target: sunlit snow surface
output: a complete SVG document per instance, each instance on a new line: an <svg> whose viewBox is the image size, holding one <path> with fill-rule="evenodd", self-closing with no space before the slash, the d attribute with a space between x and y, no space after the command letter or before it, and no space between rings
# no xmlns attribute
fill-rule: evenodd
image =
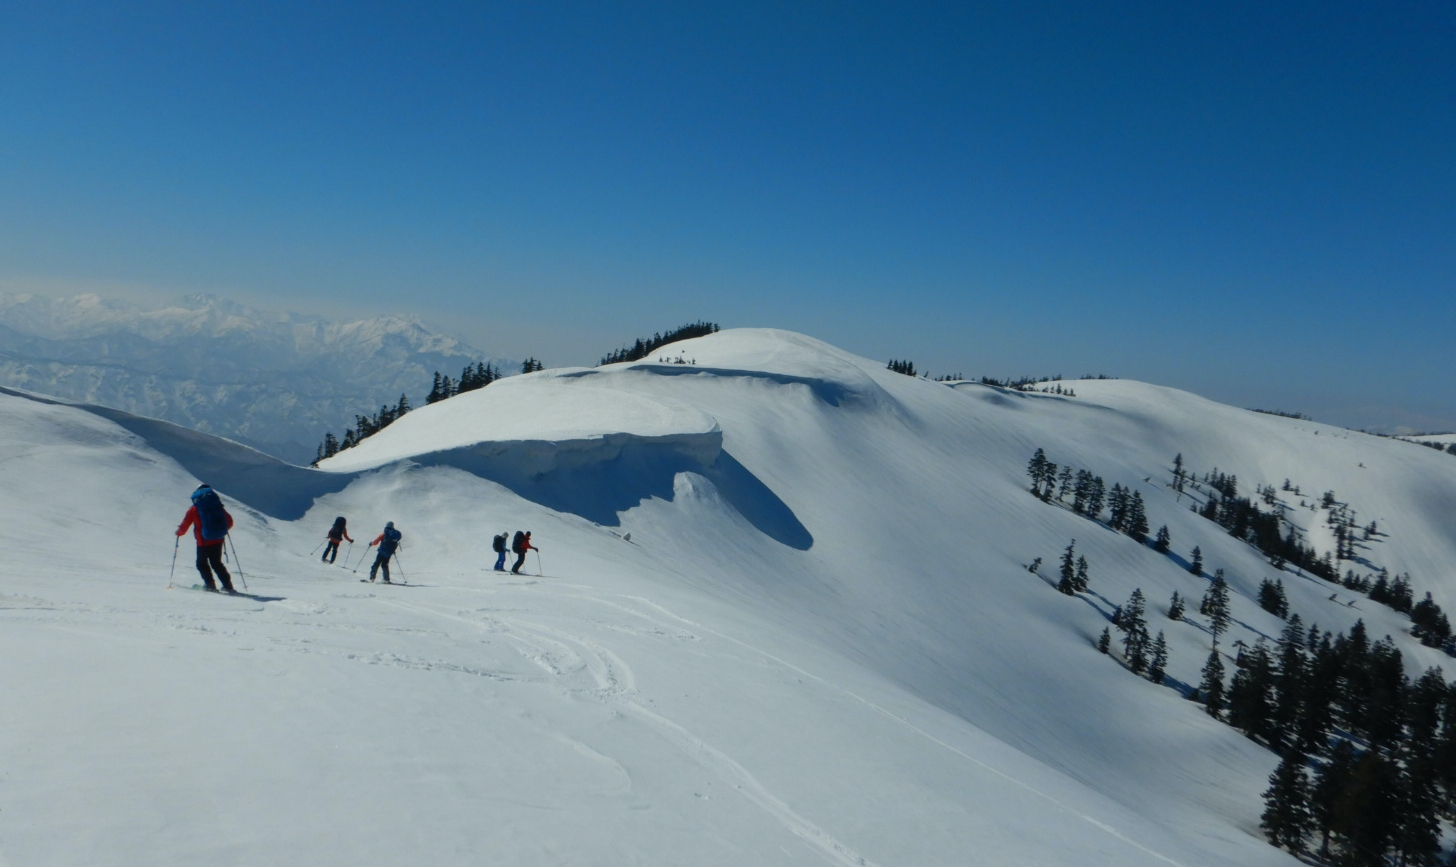
<svg viewBox="0 0 1456 867"><path fill-rule="evenodd" d="M644 362L516 377L411 414L315 473L260 464L236 447L9 393L0 397L0 672L0 864L551 864L1202 865L1295 864L1258 835L1259 796L1276 759L1180 697L1209 650L1206 629L1161 615L1173 590L1196 601L1205 584L1181 567L1195 543L1234 587L1235 640L1277 636L1281 623L1251 602L1261 578L1279 576L1306 622L1341 631L1363 616L1375 635L1394 634L1415 670L1446 659L1401 635L1404 618L1322 582L1274 570L1254 551L1192 513L1168 485L1172 457L1239 476L1241 492L1289 478L1304 495L1281 494L1318 547L1333 547L1320 513L1300 506L1331 490L1384 532L1361 554L1456 606L1446 563L1456 562L1456 459L1419 446L1221 406L1182 392L1124 381L1075 382L1076 398L914 380L796 334L745 329L680 343ZM1152 526L1171 527L1173 559L1028 494L1024 467L1035 448L1143 493ZM199 479L218 485L238 521L233 540L254 600L168 588L174 530ZM1139 585L1150 599L1150 628L1168 633L1172 684L1155 687L1093 649L1109 611ZM403 587L370 586L349 570L387 519L404 531ZM492 572L491 535L528 528L541 548L521 577ZM1091 564L1092 593L1069 599L1049 587L1058 555L1072 537ZM347 515L355 543L330 567L313 553L335 515ZM175 563L178 584L195 582L190 539Z"/></svg>

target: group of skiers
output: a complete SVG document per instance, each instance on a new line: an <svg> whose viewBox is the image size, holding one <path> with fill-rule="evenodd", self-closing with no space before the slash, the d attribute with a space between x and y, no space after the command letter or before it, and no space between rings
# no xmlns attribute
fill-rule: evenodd
<svg viewBox="0 0 1456 867"><path fill-rule="evenodd" d="M526 557L528 551L541 550L531 544L531 532L517 530L512 539L508 550L506 542L507 534L503 533L493 537L493 550L499 555L494 566L494 571L506 571L504 567L505 559L508 551L517 555L516 561L510 570L511 574L519 574Z"/></svg>
<svg viewBox="0 0 1456 867"><path fill-rule="evenodd" d="M374 582L382 569L384 576L384 583L391 584L389 562L398 549L403 536L390 521L386 523L384 530L370 543L368 547L380 546L375 561L371 566L369 581ZM347 534L347 522L345 517L338 516L326 536L327 545L321 560L331 564L335 562L340 543L346 539L351 545L354 540Z"/></svg>
<svg viewBox="0 0 1456 867"><path fill-rule="evenodd" d="M192 504L175 533L180 540L190 526L193 531L197 547L196 566L208 591L220 592L213 574L221 584L221 592L236 594L230 574L223 562L224 546L233 522L215 491L204 482L191 494ZM380 547L370 570L369 581L374 582L382 569L384 583L391 584L389 563L399 548L402 535L391 520L368 547ZM322 562L334 564L341 543L355 541L348 535L346 517L338 516L328 531ZM518 575L529 550L541 550L532 545L530 531L516 531L509 545L509 551L518 554L510 573ZM504 563L507 552L507 533L494 537L493 546L498 555L494 571L505 571Z"/></svg>

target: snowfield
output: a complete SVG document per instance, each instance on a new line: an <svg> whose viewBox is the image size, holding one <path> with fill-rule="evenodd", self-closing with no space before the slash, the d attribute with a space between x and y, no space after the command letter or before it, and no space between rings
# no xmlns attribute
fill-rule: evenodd
<svg viewBox="0 0 1456 867"><path fill-rule="evenodd" d="M1451 660L1409 638L1407 618L1319 579L1284 571L1198 514L1169 485L1175 453L1194 471L1234 473L1247 496L1260 484L1299 486L1279 495L1317 549L1333 548L1318 500L1327 489L1382 531L1360 554L1456 609L1456 459L1417 445L1223 406L1183 392L1130 381L1076 381L1076 398L912 379L799 334L741 329L678 343L642 362L516 376L412 413L316 471L289 467L236 444L95 408L0 390L0 671L0 865L178 864L1209 865L1298 864L1262 840L1258 814L1276 757L1184 699L1210 649L1205 619L1172 622L1163 614L1173 590L1195 603L1208 582L1184 568L1196 544L1208 571L1223 568L1234 592L1232 641L1276 637L1283 623L1253 603L1261 579L1280 577L1303 620L1339 632L1363 617L1373 636L1394 635L1413 672ZM1029 494L1026 464L1034 451L1141 492L1152 527L1170 527L1172 557ZM170 589L173 533L199 480L215 485L237 520L232 539L252 597L193 593L192 540L182 540ZM1170 646L1169 682L1154 686L1093 647L1112 609L1139 586ZM362 548L391 519L404 534L402 587L359 583ZM542 550L519 576L492 572L491 535L527 528ZM1068 598L1054 591L1057 558L1071 539L1091 564L1091 592ZM347 515L354 540L331 567L316 552L335 515Z"/></svg>

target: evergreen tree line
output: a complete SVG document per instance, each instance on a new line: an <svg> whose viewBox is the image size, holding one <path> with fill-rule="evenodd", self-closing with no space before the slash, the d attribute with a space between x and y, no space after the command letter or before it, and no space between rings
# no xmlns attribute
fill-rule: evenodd
<svg viewBox="0 0 1456 867"><path fill-rule="evenodd" d="M1288 563L1408 615L1412 621L1411 634L1423 643L1456 657L1456 640L1448 618L1429 593L1417 604L1409 574L1391 578L1383 566L1376 577L1356 575L1352 569L1340 576L1339 563L1357 558L1359 544L1380 535L1377 521L1358 528L1355 511L1340 501L1333 490L1323 492L1317 507L1328 511L1327 522L1335 526L1336 552L1320 554L1300 541L1292 523L1282 536L1283 516L1272 484L1258 489L1262 502L1275 508L1265 512L1249 499L1238 496L1237 477L1214 471L1203 475L1203 481L1218 497L1211 493L1201 508L1195 503L1191 509L1262 551L1278 569ZM1174 458L1174 487L1180 490L1192 477L1184 468L1181 452ZM1264 604L1266 594L1274 605L1274 590L1261 588L1261 604L1268 610L1276 610ZM1298 495L1299 488L1286 479L1282 490ZM1277 588L1282 596L1282 582Z"/></svg>
<svg viewBox="0 0 1456 867"><path fill-rule="evenodd" d="M1021 391L1031 391L1038 385L1050 382L1057 382L1063 379L1061 374L1051 376L1035 377L1025 376L1015 379L1000 380L985 376L980 377L979 382L984 385L1006 388Z"/></svg>
<svg viewBox="0 0 1456 867"><path fill-rule="evenodd" d="M717 324L701 320L680 327L664 334L656 333L650 338L637 338L631 346L610 352L601 358L599 366L615 363L641 360L660 347L682 340L704 336L718 332L720 328Z"/></svg>
<svg viewBox="0 0 1456 867"><path fill-rule="evenodd" d="M1291 419L1309 421L1313 420L1308 416L1299 412L1290 412L1281 410L1273 409L1250 408L1253 412L1272 415Z"/></svg>
<svg viewBox="0 0 1456 867"><path fill-rule="evenodd" d="M1410 442L1440 451L1452 454L1456 454L1456 442L1445 444L1434 442L1415 440L1403 440Z"/></svg>
<svg viewBox="0 0 1456 867"><path fill-rule="evenodd" d="M917 371L913 361L896 359L892 359L888 362L887 367L890 371L913 377L917 376Z"/></svg>
<svg viewBox="0 0 1456 867"><path fill-rule="evenodd" d="M431 390L426 397L426 405L432 404L456 395L482 388L503 377L499 370L483 362L478 362L474 365L466 365L457 381L435 371L433 384ZM523 372L531 372L526 370L523 363Z"/></svg>
<svg viewBox="0 0 1456 867"><path fill-rule="evenodd" d="M331 432L327 432L317 451L316 458L312 463L315 467L318 462L353 446L402 417L411 409L407 396L401 393L399 401L393 408L383 404L374 416L356 415L354 427L347 429L342 439L336 438Z"/></svg>
<svg viewBox="0 0 1456 867"><path fill-rule="evenodd" d="M1144 502L1140 493L1116 483L1108 490L1103 479L1087 470L1075 470L1070 466L1061 467L1047 458L1043 449L1038 448L1028 464L1027 472L1031 479L1031 493L1046 502L1065 504L1070 496L1070 508L1075 513L1099 522L1105 504L1109 509L1107 527L1144 543L1149 530ZM1160 532L1161 544L1166 544L1166 526Z"/></svg>
<svg viewBox="0 0 1456 867"><path fill-rule="evenodd" d="M1292 614L1272 651L1262 639L1251 648L1241 648L1225 695L1205 703L1209 714L1221 718L1226 708L1228 723L1283 757L1264 795L1262 825L1272 843L1296 853L1305 852L1316 838L1319 857L1346 865L1435 865L1440 852L1440 819L1451 817L1456 806L1456 684L1447 684L1440 669L1430 668L1413 684L1405 674L1402 656L1389 636L1372 644L1361 620L1345 635L1304 629L1299 614Z"/></svg>
<svg viewBox="0 0 1456 867"><path fill-rule="evenodd" d="M1152 682L1160 684L1164 681L1168 658L1167 644L1164 632L1160 630L1155 638L1151 639L1146 620L1146 601L1141 588L1135 588L1127 602L1115 609L1112 619L1112 626L1118 629L1122 636L1121 640L1124 661L1132 673L1141 676L1145 673ZM1109 627L1103 631L1098 643L1098 650L1110 656L1111 635Z"/></svg>

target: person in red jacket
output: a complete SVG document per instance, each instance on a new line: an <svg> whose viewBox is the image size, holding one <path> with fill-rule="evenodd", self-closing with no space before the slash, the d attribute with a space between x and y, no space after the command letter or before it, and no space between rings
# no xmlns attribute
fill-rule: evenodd
<svg viewBox="0 0 1456 867"><path fill-rule="evenodd" d="M190 526L193 530L197 547L196 566L208 591L218 592L213 576L215 571L224 591L231 594L236 593L231 583L231 577L223 562L223 548L226 535L213 539L205 538L203 532L203 520L198 508L212 508L212 501L217 500L215 508L220 512L228 531L233 527L233 519L222 506L215 492L208 485L202 484L192 494L193 505L188 510L176 531L176 536L182 537Z"/></svg>
<svg viewBox="0 0 1456 867"><path fill-rule="evenodd" d="M517 531L512 543L512 551L518 555L515 563L510 571L514 574L519 574L526 558L527 552L531 550L540 550L531 544L531 533L527 531Z"/></svg>

